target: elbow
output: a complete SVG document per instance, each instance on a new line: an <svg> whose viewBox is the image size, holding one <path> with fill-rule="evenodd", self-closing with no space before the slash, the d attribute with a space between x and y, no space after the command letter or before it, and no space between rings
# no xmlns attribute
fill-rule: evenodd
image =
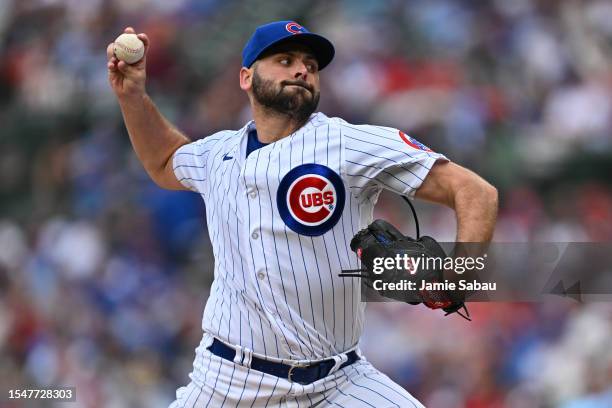
<svg viewBox="0 0 612 408"><path fill-rule="evenodd" d="M484 198L487 203L490 203L490 206L496 210L496 212L499 204L499 194L497 188L485 181L484 183L483 192Z"/></svg>
<svg viewBox="0 0 612 408"><path fill-rule="evenodd" d="M170 158L163 166L158 166L154 168L145 169L151 179L158 187L169 190L187 190L187 188L180 182L175 174L172 161Z"/></svg>
<svg viewBox="0 0 612 408"><path fill-rule="evenodd" d="M499 194L497 188L492 185L483 179L479 178L478 186L474 189L478 192L476 195L479 199L479 202L483 203L484 206L490 210L490 212L497 213L499 202Z"/></svg>
<svg viewBox="0 0 612 408"><path fill-rule="evenodd" d="M497 188L492 185L480 177L476 176L469 180L465 180L457 191L453 200L454 208L462 202L471 206L474 201L481 203L480 206L489 209L489 212L497 213L499 202L499 194Z"/></svg>
<svg viewBox="0 0 612 408"><path fill-rule="evenodd" d="M185 189L177 180L174 174L170 174L162 169L159 169L154 171L147 171L150 178L157 186L163 189L170 190L180 190Z"/></svg>
<svg viewBox="0 0 612 408"><path fill-rule="evenodd" d="M165 179L160 175L149 173L149 176L156 186L163 189L171 189Z"/></svg>
<svg viewBox="0 0 612 408"><path fill-rule="evenodd" d="M151 180L158 186L164 188L164 169L159 167L148 166L144 166L145 171Z"/></svg>

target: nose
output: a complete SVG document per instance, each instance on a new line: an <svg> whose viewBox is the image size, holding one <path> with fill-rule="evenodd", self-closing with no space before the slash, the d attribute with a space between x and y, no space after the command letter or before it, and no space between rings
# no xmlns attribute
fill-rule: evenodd
<svg viewBox="0 0 612 408"><path fill-rule="evenodd" d="M300 79L304 81L306 81L307 80L308 70L305 63L301 61L300 62L296 64L297 69L294 75L295 80L296 79Z"/></svg>

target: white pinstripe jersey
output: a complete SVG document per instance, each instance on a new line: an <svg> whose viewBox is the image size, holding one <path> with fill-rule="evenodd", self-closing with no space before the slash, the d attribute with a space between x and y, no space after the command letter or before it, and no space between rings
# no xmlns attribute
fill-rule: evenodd
<svg viewBox="0 0 612 408"><path fill-rule="evenodd" d="M174 155L173 164L176 176L186 187L200 194L206 203L207 224L215 258L214 279L203 317L203 329L228 343L241 346L267 357L296 360L316 360L338 354L356 346L363 328L365 303L360 302L359 280L337 277L341 270L358 268L358 259L349 246L352 237L372 220L373 209L382 187L404 195L413 195L436 160L444 158L397 129L367 125L352 125L339 118L330 118L317 112L295 133L246 155L248 133L256 127L252 121L237 131L222 131L181 147Z"/></svg>

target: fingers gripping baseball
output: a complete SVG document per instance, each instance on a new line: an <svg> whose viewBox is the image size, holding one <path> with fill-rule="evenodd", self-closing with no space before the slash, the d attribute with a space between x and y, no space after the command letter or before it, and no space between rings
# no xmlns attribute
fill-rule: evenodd
<svg viewBox="0 0 612 408"><path fill-rule="evenodd" d="M130 64L131 59L120 53L116 52L120 44L110 43L107 47L107 64L109 80L111 86L113 90L118 97L128 96L142 94L145 92L146 73L146 56L149 45L149 40L146 34L141 33L136 36L142 43L145 51L141 51L143 57ZM135 34L133 27L128 27L124 30L124 34Z"/></svg>

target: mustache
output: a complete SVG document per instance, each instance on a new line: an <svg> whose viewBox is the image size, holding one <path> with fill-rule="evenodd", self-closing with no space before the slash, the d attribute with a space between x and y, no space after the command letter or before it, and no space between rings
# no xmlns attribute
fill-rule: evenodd
<svg viewBox="0 0 612 408"><path fill-rule="evenodd" d="M312 86L306 82L297 80L298 81L282 81L280 86L285 87L291 85L295 85L300 86L306 89L312 93L314 94L314 90Z"/></svg>

